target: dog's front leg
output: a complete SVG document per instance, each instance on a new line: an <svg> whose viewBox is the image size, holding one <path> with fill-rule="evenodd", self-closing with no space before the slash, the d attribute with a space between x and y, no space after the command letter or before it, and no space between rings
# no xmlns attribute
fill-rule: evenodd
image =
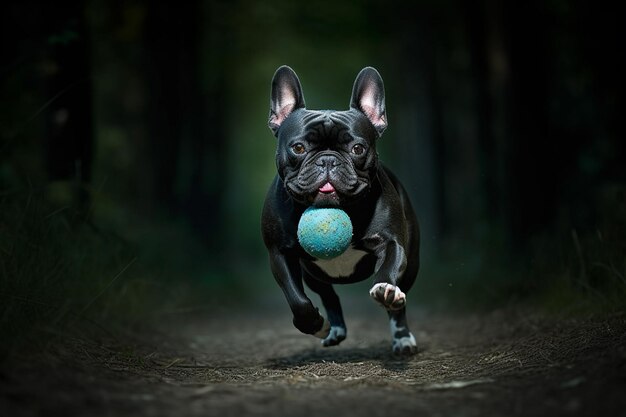
<svg viewBox="0 0 626 417"><path fill-rule="evenodd" d="M328 335L330 330L330 325L329 321L319 314L318 310L304 292L301 268L297 257L284 254L277 250L270 250L270 257L271 269L276 280L284 293L293 315L293 323L295 327L303 333L313 335L324 340Z"/></svg>
<svg viewBox="0 0 626 417"><path fill-rule="evenodd" d="M411 286L414 277L405 277L405 273L407 262L406 254L402 246L397 241L391 241L379 252L379 263L375 274L374 285L370 290L370 296L387 310L392 338L392 349L395 354L410 355L417 353L417 344L414 336L409 329L406 318L406 296L404 291L408 291Z"/></svg>
<svg viewBox="0 0 626 417"><path fill-rule="evenodd" d="M402 284L402 280L407 263L406 255L403 247L396 240L390 240L387 244L380 248L377 254L378 260L374 277L374 284L369 293L372 298L388 310L400 310L406 305L406 294L401 290Z"/></svg>

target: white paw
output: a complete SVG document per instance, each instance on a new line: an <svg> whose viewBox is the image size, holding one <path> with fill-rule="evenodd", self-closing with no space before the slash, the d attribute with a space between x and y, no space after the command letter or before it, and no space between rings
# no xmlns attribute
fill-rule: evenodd
<svg viewBox="0 0 626 417"><path fill-rule="evenodd" d="M318 331L312 335L314 336L321 339L325 339L329 335L331 327L330 322L325 318L324 317L324 322L322 328Z"/></svg>
<svg viewBox="0 0 626 417"><path fill-rule="evenodd" d="M409 336L406 336L397 338L393 337L392 348L394 354L403 355L412 355L417 353L417 346L415 338L412 333L409 333Z"/></svg>
<svg viewBox="0 0 626 417"><path fill-rule="evenodd" d="M345 327L337 326L331 326L330 333L326 338L322 340L322 345L326 347L333 346L337 345L346 338L347 331Z"/></svg>
<svg viewBox="0 0 626 417"><path fill-rule="evenodd" d="M396 286L386 283L377 283L369 290L370 297L387 309L390 310L398 310L403 308L406 304L406 295Z"/></svg>

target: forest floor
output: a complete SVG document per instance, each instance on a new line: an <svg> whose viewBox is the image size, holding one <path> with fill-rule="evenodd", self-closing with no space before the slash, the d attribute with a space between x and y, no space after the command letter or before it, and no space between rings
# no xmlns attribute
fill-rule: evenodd
<svg viewBox="0 0 626 417"><path fill-rule="evenodd" d="M441 416L555 416L559 415L626 416L626 314L598 317L560 318L518 308L471 314L447 314L410 311L409 319L420 348L419 354L406 360L392 355L385 313L368 300L348 303L345 308L349 336L339 347L323 348L315 338L301 334L291 326L291 318L282 300L275 299L253 308L228 308L173 314L136 329L97 337L64 336L43 354L18 356L0 371L0 415L5 416L277 416L350 415L361 416L418 415Z"/></svg>

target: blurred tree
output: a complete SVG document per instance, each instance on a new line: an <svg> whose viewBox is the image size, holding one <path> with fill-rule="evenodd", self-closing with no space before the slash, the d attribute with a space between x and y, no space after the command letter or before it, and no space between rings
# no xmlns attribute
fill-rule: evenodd
<svg viewBox="0 0 626 417"><path fill-rule="evenodd" d="M43 61L47 98L45 116L48 132L46 140L47 168L51 179L75 179L78 183L90 181L93 155L92 74L89 50L91 45L85 20L85 2L80 0L76 0L53 5L44 3L42 13L45 18L43 28L49 48ZM85 187L80 198L86 198Z"/></svg>
<svg viewBox="0 0 626 417"><path fill-rule="evenodd" d="M507 113L509 150L505 158L508 168L507 199L509 206L507 210L512 242L517 246L526 244L529 237L549 226L554 218L558 193L559 147L561 138L553 134L547 115L550 90L550 57L552 53L549 42L547 42L549 21L544 8L539 4L532 2L514 3L505 9L505 24L509 46L509 54L511 73L511 95Z"/></svg>
<svg viewBox="0 0 626 417"><path fill-rule="evenodd" d="M6 139L4 152L28 155L20 158L22 163L31 168L28 173L22 172L38 182L43 179L37 174L43 172L48 180L69 180L74 184L73 197L78 207L86 208L89 200L88 192L93 160L93 96L90 54L91 41L85 17L85 1L73 0L58 4L25 2L5 5L3 30L6 39L16 39L10 42L3 42L3 57L9 65L3 65L2 81L6 83L2 100L5 117L11 117L3 126L2 137ZM31 125L37 125L41 120L45 133L41 132L34 138L25 135ZM31 163L39 152L43 153L43 167L35 170ZM25 141L34 148L17 150L20 141ZM17 80L24 83L16 87L10 83ZM31 107L23 106L27 102Z"/></svg>
<svg viewBox="0 0 626 417"><path fill-rule="evenodd" d="M399 43L398 51L387 59L399 63L400 70L394 72L389 81L392 87L395 85L400 95L394 106L399 133L394 136L397 161L394 165L405 182L419 215L427 251L437 248L441 239L446 233L448 218L448 203L446 199L446 144L444 133L442 113L443 107L440 85L442 81L439 65L442 44L438 35L440 20L437 14L438 10L436 6L421 3L412 5L404 5L409 9L397 14L392 12L388 20L398 19L396 32L390 35L391 39L397 39Z"/></svg>

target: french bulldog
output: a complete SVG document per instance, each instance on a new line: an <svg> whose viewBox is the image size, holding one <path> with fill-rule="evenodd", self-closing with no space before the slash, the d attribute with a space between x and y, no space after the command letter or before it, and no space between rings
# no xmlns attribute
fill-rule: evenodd
<svg viewBox="0 0 626 417"><path fill-rule="evenodd" d="M347 330L339 298L332 286L357 282L373 276L373 284L368 294L387 311L390 322L393 354L409 355L417 353L416 341L406 322L406 295L416 279L419 267L419 227L407 193L397 178L379 161L376 145L387 126L384 85L380 74L372 66L362 69L354 82L349 110L307 110L300 82L295 72L289 66L282 66L276 71L271 84L269 127L277 139L276 163L277 173L268 191L262 214L262 235L269 254L272 273L283 292L293 314L293 324L299 331L319 337L324 347L337 345L346 338ZM310 206L340 208L348 214L353 224L353 236L349 249L334 259L318 259L305 252L298 242L297 227L303 211ZM327 318L323 317L306 294L303 283L319 295L324 306Z"/></svg>

